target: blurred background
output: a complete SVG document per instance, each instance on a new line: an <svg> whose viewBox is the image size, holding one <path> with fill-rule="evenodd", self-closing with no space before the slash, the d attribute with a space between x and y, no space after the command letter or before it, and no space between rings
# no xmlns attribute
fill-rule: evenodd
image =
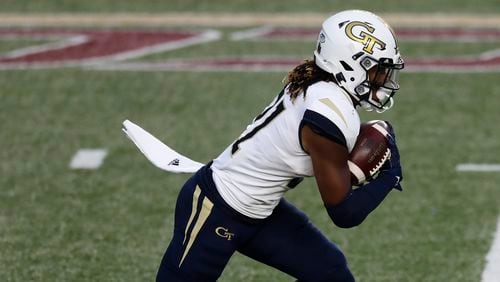
<svg viewBox="0 0 500 282"><path fill-rule="evenodd" d="M312 56L321 22L335 12L346 9L368 9L380 15L395 29L406 64L400 78L401 87L392 110L382 114L362 113L362 120L383 119L391 121L396 129L405 174L404 193L392 192L380 207L358 228L343 230L334 226L326 213L313 179L308 179L287 194L287 198L309 215L312 221L345 252L351 268L359 281L493 281L486 278L488 260L500 212L500 129L498 125L500 100L500 4L496 1L318 1L223 1L96 1L47 0L25 1L2 0L0 5L0 276L2 281L152 281L172 233L175 201L179 188L190 175L165 173L151 165L120 130L124 119L132 120L181 153L201 162L207 162L218 155L273 98L283 87L282 79L295 65ZM293 281L292 277L236 253L219 281Z"/></svg>

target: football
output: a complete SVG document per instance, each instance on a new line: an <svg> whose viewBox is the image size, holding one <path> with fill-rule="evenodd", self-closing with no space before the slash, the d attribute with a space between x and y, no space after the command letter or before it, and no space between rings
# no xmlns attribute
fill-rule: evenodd
<svg viewBox="0 0 500 282"><path fill-rule="evenodd" d="M353 149L349 155L348 165L351 173L351 184L357 186L358 186L369 180L378 172L380 168L390 156L390 150L388 146L389 125L385 121L379 120L373 120L361 124L360 131Z"/></svg>

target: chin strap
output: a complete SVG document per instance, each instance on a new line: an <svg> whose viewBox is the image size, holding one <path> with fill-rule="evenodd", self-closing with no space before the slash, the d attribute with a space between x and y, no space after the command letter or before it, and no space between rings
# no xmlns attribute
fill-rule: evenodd
<svg viewBox="0 0 500 282"><path fill-rule="evenodd" d="M392 97L390 97L388 101L385 106L384 106L380 109L377 108L376 111L378 113L382 113L392 108L394 104L394 101Z"/></svg>
<svg viewBox="0 0 500 282"><path fill-rule="evenodd" d="M364 100L359 102L363 109L370 112L372 111L376 111L378 113L382 113L392 108L394 104L394 100L391 94L388 95L390 96L385 104L385 105L380 107L375 105L374 103Z"/></svg>

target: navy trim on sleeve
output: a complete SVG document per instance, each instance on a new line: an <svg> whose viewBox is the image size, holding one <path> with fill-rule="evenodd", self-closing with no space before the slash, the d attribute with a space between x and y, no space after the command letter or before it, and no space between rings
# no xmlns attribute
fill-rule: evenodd
<svg viewBox="0 0 500 282"><path fill-rule="evenodd" d="M344 135L337 125L327 118L320 114L314 111L310 110L306 110L300 125L299 130L301 130L303 126L307 124L314 132L335 142L346 147L347 149L347 143ZM303 147L301 142L302 149L304 149ZM301 140L301 138L298 139Z"/></svg>

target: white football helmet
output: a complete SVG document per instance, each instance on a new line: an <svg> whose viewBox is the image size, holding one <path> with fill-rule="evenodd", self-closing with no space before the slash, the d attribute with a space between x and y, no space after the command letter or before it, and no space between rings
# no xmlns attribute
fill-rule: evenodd
<svg viewBox="0 0 500 282"><path fill-rule="evenodd" d="M314 53L316 65L327 72L333 74L339 86L347 92L365 109L369 111L374 110L382 112L392 107L393 103L392 97L399 88L398 79L399 70L404 69L404 63L399 51L398 44L394 33L390 26L381 18L370 12L359 10L348 10L333 15L323 22L318 38L317 47Z"/></svg>

